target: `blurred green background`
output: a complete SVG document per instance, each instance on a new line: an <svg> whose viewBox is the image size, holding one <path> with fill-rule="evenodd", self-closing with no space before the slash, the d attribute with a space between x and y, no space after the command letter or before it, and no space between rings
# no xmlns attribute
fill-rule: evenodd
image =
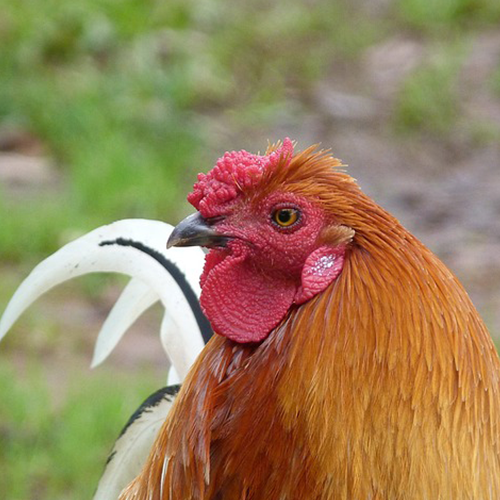
<svg viewBox="0 0 500 500"><path fill-rule="evenodd" d="M190 211L185 197L199 171L207 171L223 151L233 149L264 150L268 141L289 136L298 140L298 149L320 142L342 158L364 189L431 247L461 278L496 339L500 329L500 4L497 0L391 0L317 1L125 0L0 0L0 311L30 268L63 244L86 231L118 219L135 217L159 219L174 223ZM88 277L60 287L30 309L0 346L0 490L3 499L90 499L114 438L135 407L166 380L165 361L158 348L159 310L154 308L134 329L103 369L87 371L97 330L123 284L121 279Z"/></svg>

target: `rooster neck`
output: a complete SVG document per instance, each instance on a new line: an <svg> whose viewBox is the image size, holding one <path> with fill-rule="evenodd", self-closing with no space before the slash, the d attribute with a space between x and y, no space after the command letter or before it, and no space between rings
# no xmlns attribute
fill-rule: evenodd
<svg viewBox="0 0 500 500"><path fill-rule="evenodd" d="M331 287L302 306L292 308L282 324L260 345L239 345L220 337L213 338L194 366L162 431L142 475L135 481L139 491L158 491L156 498L164 500L243 498L255 500L302 499L415 499L430 498L483 500L500 497L500 439L499 364L490 337L463 289L450 272L431 253L410 235L403 233L395 244L393 240L378 246L353 247L340 277Z"/></svg>
<svg viewBox="0 0 500 500"><path fill-rule="evenodd" d="M499 362L490 337L461 284L435 256L409 234L401 233L398 240L375 246L353 247L341 277L333 286L304 305L291 310L284 322L260 346L237 346L229 342L214 341L214 358L203 366L221 367L220 376L213 390L207 428L209 439L207 499L218 492L231 498L246 485L255 495L248 498L339 498L349 500L360 498L489 498L483 492L495 492L492 498L500 497L500 438Z"/></svg>
<svg viewBox="0 0 500 500"><path fill-rule="evenodd" d="M340 278L329 291L313 299L283 326L292 343L289 351L286 377L281 378L278 388L284 423L292 427L300 421L308 436L307 442L318 469L334 480L330 482L330 498L372 498L379 494L384 498L471 498L478 499L500 498L500 405L499 386L500 364L491 338L462 286L447 268L417 240L400 228L398 234L372 245L353 247ZM332 491L345 492L337 497Z"/></svg>

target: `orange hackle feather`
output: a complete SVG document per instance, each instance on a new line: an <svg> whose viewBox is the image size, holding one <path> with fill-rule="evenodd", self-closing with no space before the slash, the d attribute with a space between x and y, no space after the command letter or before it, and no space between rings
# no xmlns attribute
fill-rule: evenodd
<svg viewBox="0 0 500 500"><path fill-rule="evenodd" d="M331 216L332 228L323 235L328 241L354 234L340 277L326 290L301 306L293 306L283 321L260 345L240 345L216 335L195 363L140 475L123 492L120 500L244 499L248 500L315 499L348 500L500 500L499 399L499 361L490 336L462 286L451 272L395 219L362 193L353 179L336 168L341 164L329 155L311 148L296 155L288 169L277 169L248 194L257 201L274 190L288 190L313 199Z"/></svg>

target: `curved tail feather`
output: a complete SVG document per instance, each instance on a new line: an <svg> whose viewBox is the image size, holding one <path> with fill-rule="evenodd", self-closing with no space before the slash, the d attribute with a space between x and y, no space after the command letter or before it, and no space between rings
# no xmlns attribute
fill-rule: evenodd
<svg viewBox="0 0 500 500"><path fill-rule="evenodd" d="M127 219L100 227L66 245L36 266L16 291L0 320L0 339L4 336L18 318L36 299L55 286L74 277L93 272L116 272L129 275L133 278L119 299L102 327L95 348L92 366L96 366L106 358L133 322L149 307L159 299L165 307L165 314L161 329L161 341L181 381L211 334L210 326L200 309L198 299L200 292L198 280L202 270L204 255L200 248L166 249L166 242L173 228L168 224L158 221L139 219Z"/></svg>
<svg viewBox="0 0 500 500"><path fill-rule="evenodd" d="M160 328L161 342L172 364L168 379L169 384L181 382L201 350L212 334L210 325L202 312L198 301L200 293L199 281L204 261L203 251L197 247L166 249L166 243L174 227L162 222L139 219L121 220L98 228L66 245L37 265L16 291L0 319L0 341L25 310L44 293L59 284L72 278L93 272L116 272L128 275L132 277L106 319L98 335L91 364L94 368L106 359L129 328L142 313L160 299L166 310ZM131 418L115 443L93 500L112 500L118 498L121 491L140 471L159 430L169 411L180 386L162 388L146 400Z"/></svg>
<svg viewBox="0 0 500 500"><path fill-rule="evenodd" d="M180 385L172 385L159 390L149 397L130 418L115 443L107 461L104 473L101 478L95 494L92 500L116 500L121 492L139 473L151 449L153 443L171 407L180 388Z"/></svg>
<svg viewBox="0 0 500 500"><path fill-rule="evenodd" d="M94 351L91 367L94 368L103 362L113 350L128 329L136 320L143 313L159 300L158 294L146 284L136 278L132 278L125 288L104 322L97 338Z"/></svg>

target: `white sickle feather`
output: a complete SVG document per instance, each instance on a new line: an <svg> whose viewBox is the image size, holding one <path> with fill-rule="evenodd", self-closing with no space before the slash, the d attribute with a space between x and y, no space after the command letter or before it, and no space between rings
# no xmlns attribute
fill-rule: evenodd
<svg viewBox="0 0 500 500"><path fill-rule="evenodd" d="M166 417L172 406L180 386L177 385L163 388L155 393L146 400L132 416L116 441L110 454L103 474L100 480L93 500L116 500L121 492L140 471L150 452L153 443Z"/></svg>
<svg viewBox="0 0 500 500"><path fill-rule="evenodd" d="M200 294L199 279L203 268L204 256L203 251L197 247L166 249L166 243L174 227L162 222L137 219L119 221L99 228L66 245L39 264L21 284L10 301L0 321L0 340L24 311L40 296L57 285L72 278L93 272L118 272L132 277L105 321L97 338L92 363L92 368L103 362L115 347L126 331L142 313L160 299L165 309L160 331L161 342L172 363L168 379L169 384L181 382L211 334L209 323L201 312L198 300ZM179 386L162 389L149 398L133 416L116 442L93 500L112 500L118 498L120 492L140 471L157 434L171 407Z"/></svg>
<svg viewBox="0 0 500 500"><path fill-rule="evenodd" d="M150 307L159 300L159 295L149 286L136 278L132 278L113 307L102 326L96 341L91 367L93 368L99 365L106 359L116 346L130 326Z"/></svg>
<svg viewBox="0 0 500 500"><path fill-rule="evenodd" d="M119 221L99 228L66 245L38 265L18 288L8 305L0 322L0 339L4 336L25 309L44 293L66 280L92 272L116 272L128 275L134 278L118 301L103 327L95 349L93 362L94 366L106 358L127 329L144 310L154 303L157 297L165 306L165 317L162 328L162 342L179 376L182 380L204 345L203 335L208 336L209 327L199 308L197 300L200 293L198 280L202 270L204 255L201 249L195 247L166 249L165 245L173 228L168 224L158 221L131 219Z"/></svg>

